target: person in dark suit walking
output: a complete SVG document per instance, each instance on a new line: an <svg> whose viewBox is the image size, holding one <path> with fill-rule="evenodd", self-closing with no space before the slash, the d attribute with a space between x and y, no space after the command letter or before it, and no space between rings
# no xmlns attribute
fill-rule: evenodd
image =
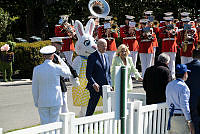
<svg viewBox="0 0 200 134"><path fill-rule="evenodd" d="M93 114L95 110L97 104L101 95L102 97L102 86L105 85L111 85L111 84L110 65L108 55L105 53L107 48L107 43L105 39L99 39L97 43L97 47L98 49L88 57L86 71L86 77L88 81L87 88L88 89L90 93L90 97L86 113L86 116L89 116Z"/></svg>
<svg viewBox="0 0 200 134"><path fill-rule="evenodd" d="M200 50L194 50L193 53L193 61L189 62L191 63L186 64L189 70L192 72L188 73L188 78L186 82L190 90L190 105L191 117L194 124L195 130L195 134L200 134L200 116L198 112L199 111L200 111L198 104L200 99L200 67Z"/></svg>

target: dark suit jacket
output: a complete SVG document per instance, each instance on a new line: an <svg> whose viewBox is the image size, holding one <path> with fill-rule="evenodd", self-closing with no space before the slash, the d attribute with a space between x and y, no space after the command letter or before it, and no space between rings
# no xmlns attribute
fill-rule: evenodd
<svg viewBox="0 0 200 134"><path fill-rule="evenodd" d="M190 90L190 95L191 107L196 106L198 102L198 100L200 97L200 61L198 60L193 60L193 61L187 64L186 64L189 70L190 70L192 71L188 73L188 78L186 82L186 83L188 86Z"/></svg>
<svg viewBox="0 0 200 134"><path fill-rule="evenodd" d="M193 61L187 64L186 64L189 70L191 70L191 72L188 72L188 78L186 82L186 83L188 86L190 90L190 108L192 121L194 122L195 130L195 134L199 134L199 130L198 129L200 126L199 127L200 119L200 114L199 116L200 108L200 61L198 60L193 60Z"/></svg>
<svg viewBox="0 0 200 134"><path fill-rule="evenodd" d="M190 89L191 94L195 96L200 96L200 61L198 60L193 60L193 61L187 64L186 64L189 70L190 70L192 71L188 73L188 78L186 82L186 83Z"/></svg>
<svg viewBox="0 0 200 134"><path fill-rule="evenodd" d="M158 103L165 102L166 100L165 92L167 84L172 80L171 72L170 71L167 65L163 63L156 62L156 64L155 65L150 67L146 69L143 80L143 85L144 89L146 92L146 100L148 105Z"/></svg>
<svg viewBox="0 0 200 134"><path fill-rule="evenodd" d="M109 85L107 84L111 85L111 80L110 69L110 65L109 61L108 56L109 55L105 54L105 58L106 64L105 69L104 66L100 57L97 51L96 51L93 53L88 57L86 71L86 77L88 81L87 88L89 90L94 90L93 88L93 84L96 83L100 86L100 91L102 90L102 86L105 85Z"/></svg>

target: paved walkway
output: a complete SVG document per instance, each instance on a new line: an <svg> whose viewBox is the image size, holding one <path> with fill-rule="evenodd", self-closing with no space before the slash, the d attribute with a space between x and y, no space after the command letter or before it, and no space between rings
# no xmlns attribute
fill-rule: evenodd
<svg viewBox="0 0 200 134"><path fill-rule="evenodd" d="M32 84L31 80L27 79L14 79L14 81L12 82L1 82L3 80L0 80L0 127L4 129L4 132L9 130L18 129L26 127L29 127L33 125L39 124L39 117L38 113L37 108L34 107L32 95L31 84ZM80 108L81 107L77 107L73 106L72 94L72 90L71 83L67 82L67 86L68 90L67 94L68 98L68 105L69 111L73 112L77 115L79 114ZM140 92L144 93L144 91L142 87L142 83L134 81L133 83L134 87L133 88L133 92ZM96 111L101 111L103 107L98 107L97 106Z"/></svg>
<svg viewBox="0 0 200 134"><path fill-rule="evenodd" d="M21 85L26 84L30 84L33 82L29 79L13 79L13 81L11 82L2 82L2 79L0 79L0 86L10 86Z"/></svg>

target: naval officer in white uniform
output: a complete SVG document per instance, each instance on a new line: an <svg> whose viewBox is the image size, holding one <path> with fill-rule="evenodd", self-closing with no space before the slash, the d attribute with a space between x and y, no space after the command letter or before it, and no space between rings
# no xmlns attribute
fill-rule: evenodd
<svg viewBox="0 0 200 134"><path fill-rule="evenodd" d="M59 115L61 107L62 103L63 105L62 99L62 95L60 83L60 76L65 77L69 77L71 74L69 68L65 67L62 67L58 64L53 63L52 61L54 57L54 53L57 49L53 46L44 46L40 51L44 56L45 60L43 64L36 66L33 71L32 86L32 92L34 100L35 105L38 109L38 110L40 117L41 124L46 124L58 121L59 119Z"/></svg>

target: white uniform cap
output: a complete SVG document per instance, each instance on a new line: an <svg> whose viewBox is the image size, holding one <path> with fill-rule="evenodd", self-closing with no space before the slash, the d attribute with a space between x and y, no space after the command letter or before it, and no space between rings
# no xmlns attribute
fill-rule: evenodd
<svg viewBox="0 0 200 134"><path fill-rule="evenodd" d="M106 21L110 21L112 18L112 16L106 16L104 20Z"/></svg>
<svg viewBox="0 0 200 134"><path fill-rule="evenodd" d="M153 11L145 11L144 13L145 15L149 15L153 14Z"/></svg>
<svg viewBox="0 0 200 134"><path fill-rule="evenodd" d="M50 38L51 40L51 42L57 42L62 44L63 43L62 39L64 38L62 37L54 37Z"/></svg>
<svg viewBox="0 0 200 134"><path fill-rule="evenodd" d="M68 20L69 15L60 15L59 17L65 20L65 19Z"/></svg>
<svg viewBox="0 0 200 134"><path fill-rule="evenodd" d="M172 16L173 14L173 12L167 12L163 14L166 16Z"/></svg>
<svg viewBox="0 0 200 134"><path fill-rule="evenodd" d="M182 17L186 17L190 15L190 13L188 12L182 12L181 15Z"/></svg>
<svg viewBox="0 0 200 134"><path fill-rule="evenodd" d="M88 16L88 19L97 19L98 17L91 15L93 16Z"/></svg>
<svg viewBox="0 0 200 134"><path fill-rule="evenodd" d="M192 19L190 17L187 17L180 19L184 22L188 22Z"/></svg>
<svg viewBox="0 0 200 134"><path fill-rule="evenodd" d="M130 15L125 15L127 20L132 20L136 17Z"/></svg>
<svg viewBox="0 0 200 134"><path fill-rule="evenodd" d="M52 54L56 51L56 47L52 46L48 45L50 46L46 46L40 49L40 53L46 55Z"/></svg>

